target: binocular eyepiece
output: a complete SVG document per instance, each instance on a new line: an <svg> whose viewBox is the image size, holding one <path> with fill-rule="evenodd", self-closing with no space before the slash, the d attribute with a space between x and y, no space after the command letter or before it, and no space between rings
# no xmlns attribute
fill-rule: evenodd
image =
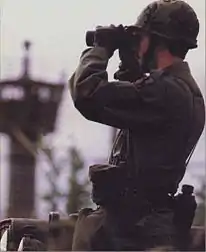
<svg viewBox="0 0 206 252"><path fill-rule="evenodd" d="M86 45L89 46L89 47L94 45L95 35L95 31L87 31L86 34Z"/></svg>

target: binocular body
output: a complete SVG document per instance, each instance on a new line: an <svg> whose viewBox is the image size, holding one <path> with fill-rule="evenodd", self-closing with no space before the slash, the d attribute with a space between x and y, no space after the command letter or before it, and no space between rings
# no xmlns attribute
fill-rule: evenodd
<svg viewBox="0 0 206 252"><path fill-rule="evenodd" d="M95 45L95 40L97 39L100 43L107 45L111 45L115 47L116 48L120 48L130 46L133 44L138 43L139 37L141 36L142 32L139 27L133 26L123 26L122 24L118 26L107 26L101 27L103 26L98 26L95 31L87 31L86 34L86 42L87 46L92 47Z"/></svg>

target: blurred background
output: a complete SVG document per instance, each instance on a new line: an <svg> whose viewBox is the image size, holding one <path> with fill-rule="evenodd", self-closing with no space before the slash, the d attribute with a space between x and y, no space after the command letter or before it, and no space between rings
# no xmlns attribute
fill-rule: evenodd
<svg viewBox="0 0 206 252"><path fill-rule="evenodd" d="M68 87L68 81L77 66L81 52L86 48L85 41L85 34L87 30L94 29L97 25L120 24L128 25L134 23L142 8L152 1L148 0L143 1L131 0L124 1L66 0L1 0L1 4L0 69L0 205L0 219L10 216L15 217L30 217L47 218L49 210L58 210L63 215L76 211L82 207L92 205L90 198L90 185L87 178L89 165L106 162L110 151L116 131L109 127L88 121L81 116L72 103ZM196 225L203 225L205 210L205 143L203 134L188 167L187 172L182 183L189 183L194 185L196 194L198 198L198 208L195 221ZM200 21L200 31L198 40L199 48L189 53L187 59L190 65L194 76L205 95L205 0L186 0L195 9ZM118 66L118 58L116 53L111 60L108 68L109 78L113 79L113 74Z"/></svg>

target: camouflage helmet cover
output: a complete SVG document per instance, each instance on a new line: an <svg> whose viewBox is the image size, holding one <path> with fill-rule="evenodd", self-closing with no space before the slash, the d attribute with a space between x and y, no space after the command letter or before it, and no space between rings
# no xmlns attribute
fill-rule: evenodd
<svg viewBox="0 0 206 252"><path fill-rule="evenodd" d="M197 38L199 31L199 22L196 14L190 5L183 1L179 0L159 0L152 3L145 8L139 16L135 25L136 26L149 32L169 39L180 40L184 42L190 49L197 47Z"/></svg>

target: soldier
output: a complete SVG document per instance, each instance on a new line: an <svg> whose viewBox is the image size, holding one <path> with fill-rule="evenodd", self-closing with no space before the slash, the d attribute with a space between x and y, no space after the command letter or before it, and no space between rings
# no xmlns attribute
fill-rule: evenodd
<svg viewBox="0 0 206 252"><path fill-rule="evenodd" d="M72 250L143 250L163 246L175 246L175 235L173 197L185 173L186 166L204 128L205 118L204 102L199 88L192 76L188 64L185 60L188 51L197 47L197 38L199 31L199 22L193 9L185 1L173 0L160 0L152 3L143 10L133 27L140 35L135 44L131 44L129 49L134 55L130 59L133 64L127 64L128 68L120 68L119 76L127 71L127 78L119 77L120 81L109 81L106 69L109 60L117 48L122 56L117 39L117 27L112 26L108 27L97 28L94 34L94 45L83 52L77 69L70 80L71 95L75 106L86 119L120 129L111 154L108 165L95 165L90 168L90 178L93 184L93 200L98 206L97 210L85 209L80 211L75 230Z"/></svg>

